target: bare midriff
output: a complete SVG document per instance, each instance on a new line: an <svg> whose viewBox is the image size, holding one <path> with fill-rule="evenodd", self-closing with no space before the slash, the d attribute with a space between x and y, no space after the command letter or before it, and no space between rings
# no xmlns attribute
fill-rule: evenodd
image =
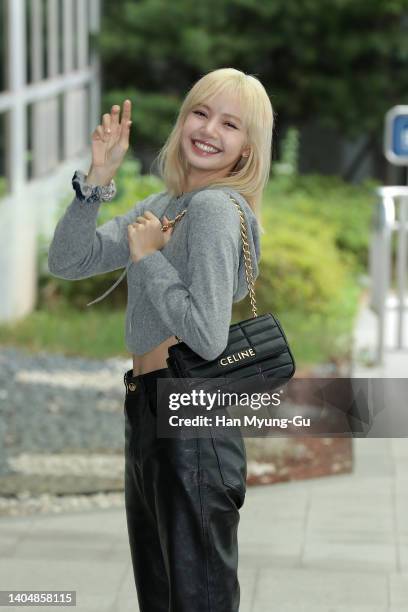
<svg viewBox="0 0 408 612"><path fill-rule="evenodd" d="M175 336L171 336L156 347L150 351L142 355L132 355L133 359L133 375L135 376L143 374L168 367L166 360L168 356L168 347L178 343Z"/></svg>

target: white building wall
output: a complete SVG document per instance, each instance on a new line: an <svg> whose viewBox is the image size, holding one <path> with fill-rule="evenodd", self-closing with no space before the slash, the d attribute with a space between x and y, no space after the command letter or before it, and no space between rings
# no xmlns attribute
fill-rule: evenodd
<svg viewBox="0 0 408 612"><path fill-rule="evenodd" d="M35 307L37 286L38 237L40 233L49 235L55 225L55 212L61 196L69 190L74 168L88 169L90 161L89 145L91 132L100 121L100 94L99 61L94 52L89 58L88 33L98 31L100 22L100 0L49 0L45 3L40 0L7 0L7 69L8 81L6 90L0 93L0 113L5 113L8 194L0 200L0 322L12 321L29 313ZM30 82L27 82L27 57L30 61ZM44 68L44 46L47 58L46 75ZM28 172L29 148L31 149L30 176ZM63 29L59 33L59 22ZM30 33L27 42L26 31Z"/></svg>

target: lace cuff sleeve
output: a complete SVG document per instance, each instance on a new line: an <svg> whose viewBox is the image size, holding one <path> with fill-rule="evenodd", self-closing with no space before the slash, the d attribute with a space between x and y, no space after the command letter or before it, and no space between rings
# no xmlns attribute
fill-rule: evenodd
<svg viewBox="0 0 408 612"><path fill-rule="evenodd" d="M116 187L114 179L110 181L109 185L105 186L97 185L91 185L86 182L87 177L83 171L76 170L72 179L72 186L76 193L77 198L81 201L91 202L100 201L111 201L116 194Z"/></svg>

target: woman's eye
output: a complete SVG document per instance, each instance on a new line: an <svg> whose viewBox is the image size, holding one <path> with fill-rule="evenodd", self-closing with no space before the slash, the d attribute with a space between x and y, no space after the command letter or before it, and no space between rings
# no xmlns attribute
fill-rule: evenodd
<svg viewBox="0 0 408 612"><path fill-rule="evenodd" d="M194 114L199 114L205 116L205 114L201 111L197 110L192 112L196 113Z"/></svg>

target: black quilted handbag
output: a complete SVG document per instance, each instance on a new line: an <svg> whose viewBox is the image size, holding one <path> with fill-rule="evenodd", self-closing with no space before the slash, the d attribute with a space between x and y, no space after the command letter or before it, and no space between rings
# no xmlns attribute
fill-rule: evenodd
<svg viewBox="0 0 408 612"><path fill-rule="evenodd" d="M271 312L257 316L257 311L250 249L247 238L246 221L242 209L236 200L230 195L240 214L241 234L246 276L253 317L230 325L227 347L215 360L204 360L176 335L178 343L168 348L167 364L174 378L181 378L185 390L193 389L197 382L193 379L210 379L217 384L217 388L227 388L231 382L233 389L244 387L249 389L260 387L271 390L288 381L295 373L295 360L279 320ZM205 382L200 387L207 387ZM186 209L178 217L182 216Z"/></svg>

